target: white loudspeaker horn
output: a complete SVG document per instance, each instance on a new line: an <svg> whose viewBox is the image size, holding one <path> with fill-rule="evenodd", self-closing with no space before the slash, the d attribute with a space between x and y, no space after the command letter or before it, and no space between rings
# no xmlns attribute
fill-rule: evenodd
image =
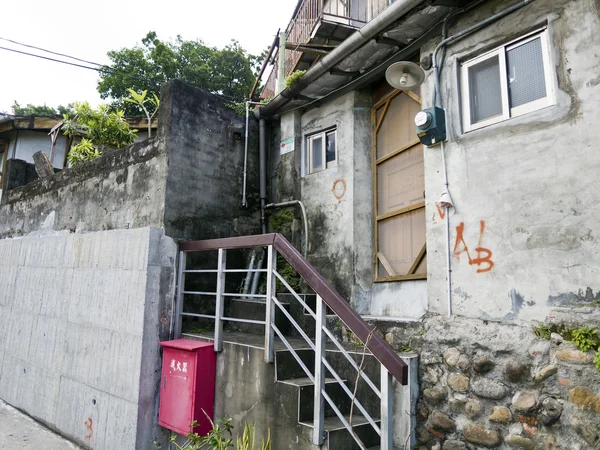
<svg viewBox="0 0 600 450"><path fill-rule="evenodd" d="M402 90L411 90L415 89L421 85L425 78L425 72L419 65L412 62L402 61L403 62L398 62L391 65L387 68L385 75L387 82L393 87Z"/></svg>

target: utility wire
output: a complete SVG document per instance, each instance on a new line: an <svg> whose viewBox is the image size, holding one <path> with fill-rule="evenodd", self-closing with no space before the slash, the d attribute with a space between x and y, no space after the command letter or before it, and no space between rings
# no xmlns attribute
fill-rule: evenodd
<svg viewBox="0 0 600 450"><path fill-rule="evenodd" d="M120 76L118 72L124 72L126 69L116 69L106 65L98 65L101 67L92 67L71 62L22 51L10 48L0 46L0 50L4 50L38 58L76 67L92 70L102 74L106 73L112 75ZM129 73L128 76L139 81L154 84L157 80L152 80ZM236 98L220 93L213 92L213 94L232 101L238 101ZM86 61L77 58L42 49L41 50L73 59L81 61ZM9 41L8 39L0 38L1 39ZM38 47L29 46L36 49ZM90 63L93 64L97 63Z"/></svg>
<svg viewBox="0 0 600 450"><path fill-rule="evenodd" d="M78 61L93 65L100 66L104 66L101 64L82 59L61 53L56 52L35 46L22 43L6 38L0 37L0 40L6 41L18 45L38 50L59 56L61 56Z"/></svg>
<svg viewBox="0 0 600 450"><path fill-rule="evenodd" d="M21 54L35 57L51 61L83 68L100 72L104 72L106 69L91 67L87 66L70 62L44 56L13 49L0 46L0 50L4 50L13 52Z"/></svg>

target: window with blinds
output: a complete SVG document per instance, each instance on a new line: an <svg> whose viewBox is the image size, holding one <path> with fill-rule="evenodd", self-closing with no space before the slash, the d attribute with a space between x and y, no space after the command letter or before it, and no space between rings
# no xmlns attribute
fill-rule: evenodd
<svg viewBox="0 0 600 450"><path fill-rule="evenodd" d="M526 37L512 42L462 64L461 73L463 124L465 132L477 129L553 105L555 101L548 43L547 31L538 31Z"/></svg>

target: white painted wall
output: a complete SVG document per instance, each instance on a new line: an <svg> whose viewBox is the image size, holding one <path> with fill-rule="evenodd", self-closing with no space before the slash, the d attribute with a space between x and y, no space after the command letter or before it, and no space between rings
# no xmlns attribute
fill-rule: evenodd
<svg viewBox="0 0 600 450"><path fill-rule="evenodd" d="M8 159L18 159L23 160L29 163L33 163L33 154L39 151L43 151L50 157L52 145L50 136L44 131L19 130L11 133L10 135ZM63 164L67 142L67 137L63 135L59 135L56 142L52 159L53 166L61 169Z"/></svg>

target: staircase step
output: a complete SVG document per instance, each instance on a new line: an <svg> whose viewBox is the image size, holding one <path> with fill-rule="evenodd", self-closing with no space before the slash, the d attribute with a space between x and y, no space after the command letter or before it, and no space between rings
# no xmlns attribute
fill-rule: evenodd
<svg viewBox="0 0 600 450"><path fill-rule="evenodd" d="M359 446L338 417L326 417L324 423L324 428L327 435L327 450L360 450ZM356 434L366 447L377 445L380 441L380 437L363 415L353 414L352 427ZM301 425L311 428L313 428L312 422L300 422ZM349 422L349 416L345 414L344 418ZM375 422L379 425L380 421L375 418Z"/></svg>
<svg viewBox="0 0 600 450"><path fill-rule="evenodd" d="M370 447L366 450L380 450L381 448L381 446L376 446L372 447ZM393 450L404 450L400 448L402 447L393 447Z"/></svg>
<svg viewBox="0 0 600 450"><path fill-rule="evenodd" d="M298 378L284 380L281 380L278 382L286 384L300 387L309 386L313 386L313 382L307 377L302 377ZM325 380L325 384L336 383L338 381L333 378L326 378Z"/></svg>
<svg viewBox="0 0 600 450"><path fill-rule="evenodd" d="M325 431L334 431L343 430L347 431L344 425L340 419L336 416L332 417L326 417L324 421L324 427ZM358 427L362 426L367 425L371 427L367 419L363 416L358 414L353 415L352 423L353 427ZM313 428L313 421L301 421L300 424L309 428ZM344 417L348 422L350 418L349 415L344 415ZM379 423L379 418L374 418L375 422Z"/></svg>
<svg viewBox="0 0 600 450"><path fill-rule="evenodd" d="M241 319L246 319L264 321L266 314L266 301L260 300L241 298L232 298L229 304L229 317ZM259 335L264 335L264 325L235 322L231 321L226 323L229 330L242 332ZM289 321L279 307L275 306L275 323L278 329L285 335L289 334L289 330L291 325ZM284 308L289 312L290 304L283 303Z"/></svg>

